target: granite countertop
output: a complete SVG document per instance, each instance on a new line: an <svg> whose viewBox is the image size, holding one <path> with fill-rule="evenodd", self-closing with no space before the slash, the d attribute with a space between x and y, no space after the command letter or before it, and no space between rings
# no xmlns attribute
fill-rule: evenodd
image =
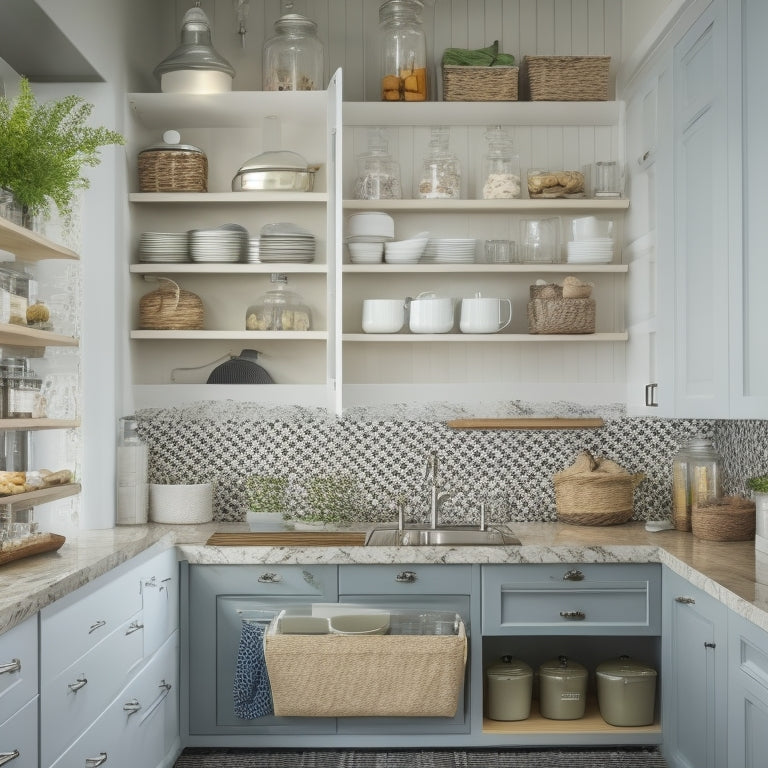
<svg viewBox="0 0 768 768"><path fill-rule="evenodd" d="M662 563L755 624L768 631L768 556L756 555L753 542L708 542L679 531L647 532L642 522L608 527L586 527L544 522L509 524L522 545L506 547L337 547L265 547L209 546L205 543L213 532L247 532L245 523L212 523L204 525L157 525L128 526L96 531L80 531L70 536L59 550L8 563L0 567L0 632L6 631L49 604L146 550L176 547L179 559L195 564L285 564L490 563Z"/></svg>

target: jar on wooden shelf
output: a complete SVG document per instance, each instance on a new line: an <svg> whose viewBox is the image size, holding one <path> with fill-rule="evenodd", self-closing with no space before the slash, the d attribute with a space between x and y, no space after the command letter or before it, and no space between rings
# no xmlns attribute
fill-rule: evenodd
<svg viewBox="0 0 768 768"><path fill-rule="evenodd" d="M449 128L442 126L436 126L431 129L429 149L420 169L416 181L416 197L424 199L461 199L461 168L458 158L449 150Z"/></svg>
<svg viewBox="0 0 768 768"><path fill-rule="evenodd" d="M400 199L402 195L399 164L389 154L387 137L383 129L377 127L368 129L368 151L358 156L358 174L354 187L354 199Z"/></svg>
<svg viewBox="0 0 768 768"><path fill-rule="evenodd" d="M500 126L488 127L485 135L487 150L481 161L481 171L477 193L478 199L512 199L521 197L521 183L519 157L514 151L512 139L508 132Z"/></svg>
<svg viewBox="0 0 768 768"><path fill-rule="evenodd" d="M419 0L386 0L379 8L378 44L379 48L381 87L381 101L426 101L428 97L428 85L426 55L426 38L421 19L424 4Z"/></svg>
<svg viewBox="0 0 768 768"><path fill-rule="evenodd" d="M320 90L324 88L323 77L324 55L323 45L317 36L317 26L315 22L299 14L285 14L274 23L275 34L265 41L263 49L263 88L267 91L295 91Z"/></svg>

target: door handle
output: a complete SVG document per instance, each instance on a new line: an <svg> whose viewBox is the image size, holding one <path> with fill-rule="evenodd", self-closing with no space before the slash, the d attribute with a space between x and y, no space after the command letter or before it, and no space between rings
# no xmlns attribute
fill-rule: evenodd
<svg viewBox="0 0 768 768"><path fill-rule="evenodd" d="M413 571L402 571L395 576L395 581L401 583L413 583L417 581L417 574Z"/></svg>
<svg viewBox="0 0 768 768"><path fill-rule="evenodd" d="M685 596L676 596L674 599L676 602L687 605L695 605L695 600L693 597Z"/></svg>
<svg viewBox="0 0 768 768"><path fill-rule="evenodd" d="M283 580L280 575L273 572L266 572L258 577L258 583L279 583Z"/></svg>
<svg viewBox="0 0 768 768"><path fill-rule="evenodd" d="M21 667L21 663L20 659L13 658L11 662L0 665L0 674L6 673L10 673L20 671Z"/></svg>
<svg viewBox="0 0 768 768"><path fill-rule="evenodd" d="M143 624L136 620L132 622L126 630L125 633L126 636L131 634L144 628Z"/></svg>
<svg viewBox="0 0 768 768"><path fill-rule="evenodd" d="M99 620L92 624L88 630L88 634L92 633L98 629L106 625L106 620Z"/></svg>
<svg viewBox="0 0 768 768"><path fill-rule="evenodd" d="M82 688L88 683L87 678L83 677L78 677L74 683L67 684L69 688L72 692L76 692Z"/></svg>
<svg viewBox="0 0 768 768"><path fill-rule="evenodd" d="M566 572L563 576L563 580L574 581L580 581L584 580L584 574L581 570L573 569Z"/></svg>
<svg viewBox="0 0 768 768"><path fill-rule="evenodd" d="M97 758L86 758L85 763L87 768L96 768L104 764L107 760L107 752L101 752Z"/></svg>
<svg viewBox="0 0 768 768"><path fill-rule="evenodd" d="M8 752L0 753L0 766L6 765L6 764L20 756L20 753L18 749L14 749L12 752Z"/></svg>
<svg viewBox="0 0 768 768"><path fill-rule="evenodd" d="M584 620L586 616L585 612L580 610L573 610L569 611L560 611L560 616L567 620L573 621L577 621Z"/></svg>

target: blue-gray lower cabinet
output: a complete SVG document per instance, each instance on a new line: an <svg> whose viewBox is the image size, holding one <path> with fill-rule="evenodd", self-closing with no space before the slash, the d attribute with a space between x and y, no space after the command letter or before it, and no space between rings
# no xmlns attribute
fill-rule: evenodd
<svg viewBox="0 0 768 768"><path fill-rule="evenodd" d="M664 703L662 719L664 735L663 753L672 768L722 768L727 765L727 746L728 610L725 605L666 568L663 577L663 619L664 630L662 651Z"/></svg>
<svg viewBox="0 0 768 768"><path fill-rule="evenodd" d="M731 613L728 622L728 767L733 768L764 768L768 759L768 634L745 619Z"/></svg>

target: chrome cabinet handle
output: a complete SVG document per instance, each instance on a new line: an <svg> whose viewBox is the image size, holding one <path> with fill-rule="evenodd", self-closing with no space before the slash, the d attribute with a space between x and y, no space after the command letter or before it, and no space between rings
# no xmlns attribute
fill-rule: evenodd
<svg viewBox="0 0 768 768"><path fill-rule="evenodd" d="M20 671L21 667L21 663L20 659L14 658L11 662L0 665L0 674L6 673L10 673Z"/></svg>
<svg viewBox="0 0 768 768"><path fill-rule="evenodd" d="M86 758L85 763L87 768L97 768L97 766L101 766L103 764L107 761L107 752L100 752L99 757L95 758Z"/></svg>
<svg viewBox="0 0 768 768"><path fill-rule="evenodd" d="M148 708L142 720L142 722L152 714L167 696L172 688L171 684L162 679L158 685L161 691L156 698Z"/></svg>
<svg viewBox="0 0 768 768"><path fill-rule="evenodd" d="M705 640L704 645L704 647L707 648L712 648L712 649L716 648L716 643L710 642L706 642Z"/></svg>
<svg viewBox="0 0 768 768"><path fill-rule="evenodd" d="M137 620L134 620L129 626L126 630L125 633L126 636L131 634L144 628L144 625Z"/></svg>
<svg viewBox="0 0 768 768"><path fill-rule="evenodd" d="M695 600L693 597L685 596L676 596L674 599L676 602L687 605L695 605Z"/></svg>
<svg viewBox="0 0 768 768"><path fill-rule="evenodd" d="M140 710L141 706L140 702L136 699L132 699L124 703L123 710L129 713L129 716Z"/></svg>
<svg viewBox="0 0 768 768"><path fill-rule="evenodd" d="M15 759L21 755L18 749L14 749L12 752L8 752L0 753L0 766L4 765Z"/></svg>
<svg viewBox="0 0 768 768"><path fill-rule="evenodd" d="M87 678L83 677L76 678L76 682L68 684L69 689L74 692L76 692L82 688L88 683Z"/></svg>
<svg viewBox="0 0 768 768"><path fill-rule="evenodd" d="M279 583L282 581L282 577L280 575L273 572L266 572L258 577L258 583Z"/></svg>
<svg viewBox="0 0 768 768"><path fill-rule="evenodd" d="M567 620L585 620L586 616L585 612L580 610L574 610L570 611L560 611L560 616Z"/></svg>
<svg viewBox="0 0 768 768"><path fill-rule="evenodd" d="M99 620L92 624L89 629L88 634L92 633L96 630L106 625L106 620Z"/></svg>
<svg viewBox="0 0 768 768"><path fill-rule="evenodd" d="M413 583L417 581L417 574L413 571L402 571L395 576L395 581L401 583Z"/></svg>
<svg viewBox="0 0 768 768"><path fill-rule="evenodd" d="M563 580L574 581L581 581L585 578L584 574L581 570L573 569L566 572L563 576Z"/></svg>

